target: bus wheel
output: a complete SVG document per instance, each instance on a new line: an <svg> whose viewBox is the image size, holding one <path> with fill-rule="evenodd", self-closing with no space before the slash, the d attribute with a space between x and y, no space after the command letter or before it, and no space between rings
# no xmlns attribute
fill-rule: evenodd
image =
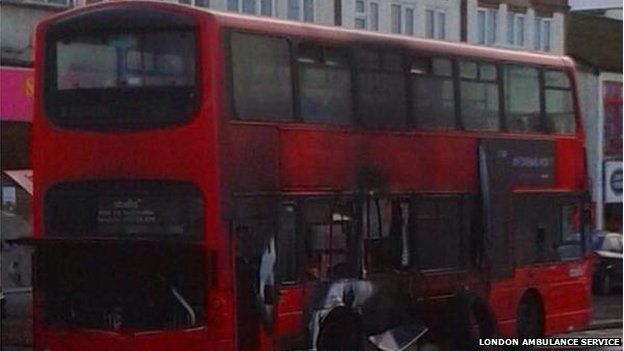
<svg viewBox="0 0 624 351"><path fill-rule="evenodd" d="M543 316L542 306L539 298L535 292L531 292L524 295L519 305L517 321L517 334L519 338L539 338L544 335Z"/></svg>
<svg viewBox="0 0 624 351"><path fill-rule="evenodd" d="M345 308L338 308L330 313L323 321L317 342L317 350L322 351L338 351L351 350L355 351L362 350L362 339L359 316Z"/></svg>
<svg viewBox="0 0 624 351"><path fill-rule="evenodd" d="M476 295L469 293L461 293L456 296L453 317L454 322L452 331L456 346L460 350L474 350L477 344L479 338L490 338L494 337L495 331L494 321L487 304L486 301Z"/></svg>

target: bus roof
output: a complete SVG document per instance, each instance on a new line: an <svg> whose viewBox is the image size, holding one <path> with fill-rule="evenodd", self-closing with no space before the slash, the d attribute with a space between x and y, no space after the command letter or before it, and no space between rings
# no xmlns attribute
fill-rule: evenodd
<svg viewBox="0 0 624 351"><path fill-rule="evenodd" d="M356 44L367 47L380 48L415 54L424 53L431 55L461 57L500 62L511 62L545 66L573 68L574 64L570 57L543 53L514 50L455 42L409 37L405 35L386 34L372 31L348 29L337 27L284 20L271 17L264 17L235 13L225 12L179 4L150 1L143 1L114 0L107 2L102 2L75 9L50 17L42 22L50 22L94 9L125 6L157 8L179 11L197 16L207 15L214 19L217 25L245 31L264 33L280 36L290 36L307 38L320 44L339 45Z"/></svg>

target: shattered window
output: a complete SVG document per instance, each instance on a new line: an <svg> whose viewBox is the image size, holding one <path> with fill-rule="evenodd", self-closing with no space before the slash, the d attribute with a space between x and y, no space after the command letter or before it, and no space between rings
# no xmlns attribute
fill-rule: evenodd
<svg viewBox="0 0 624 351"><path fill-rule="evenodd" d="M308 257L306 271L308 278L325 280L349 277L353 272L349 252L353 238L353 217L350 205L332 205L330 201L312 200L307 202L305 215L308 226L309 234L307 243Z"/></svg>

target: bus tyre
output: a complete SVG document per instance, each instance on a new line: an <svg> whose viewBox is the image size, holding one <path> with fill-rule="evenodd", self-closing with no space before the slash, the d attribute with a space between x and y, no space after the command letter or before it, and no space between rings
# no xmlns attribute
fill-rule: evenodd
<svg viewBox="0 0 624 351"><path fill-rule="evenodd" d="M518 308L517 327L517 334L519 338L539 338L544 335L543 316L542 304L541 303L538 294L529 292L525 294L520 303Z"/></svg>
<svg viewBox="0 0 624 351"><path fill-rule="evenodd" d="M493 318L485 300L474 294L462 292L456 295L454 306L452 313L453 327L452 333L454 342L458 350L475 350L479 338L489 338L494 337L495 329Z"/></svg>
<svg viewBox="0 0 624 351"><path fill-rule="evenodd" d="M317 350L322 351L336 351L351 350L355 351L362 350L362 338L360 324L360 317L355 313L345 308L338 308L331 312L322 322L320 332L317 341Z"/></svg>

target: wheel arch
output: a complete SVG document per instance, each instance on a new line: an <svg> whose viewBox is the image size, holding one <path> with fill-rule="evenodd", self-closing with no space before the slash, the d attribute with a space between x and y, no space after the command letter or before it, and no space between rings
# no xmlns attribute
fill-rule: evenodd
<svg viewBox="0 0 624 351"><path fill-rule="evenodd" d="M529 287L523 291L519 300L516 307L516 334L518 331L518 327L520 311L521 307L523 303L528 302L535 303L539 309L540 315L541 329L542 327L541 333L545 335L546 329L546 308L543 297L539 290L534 287Z"/></svg>

